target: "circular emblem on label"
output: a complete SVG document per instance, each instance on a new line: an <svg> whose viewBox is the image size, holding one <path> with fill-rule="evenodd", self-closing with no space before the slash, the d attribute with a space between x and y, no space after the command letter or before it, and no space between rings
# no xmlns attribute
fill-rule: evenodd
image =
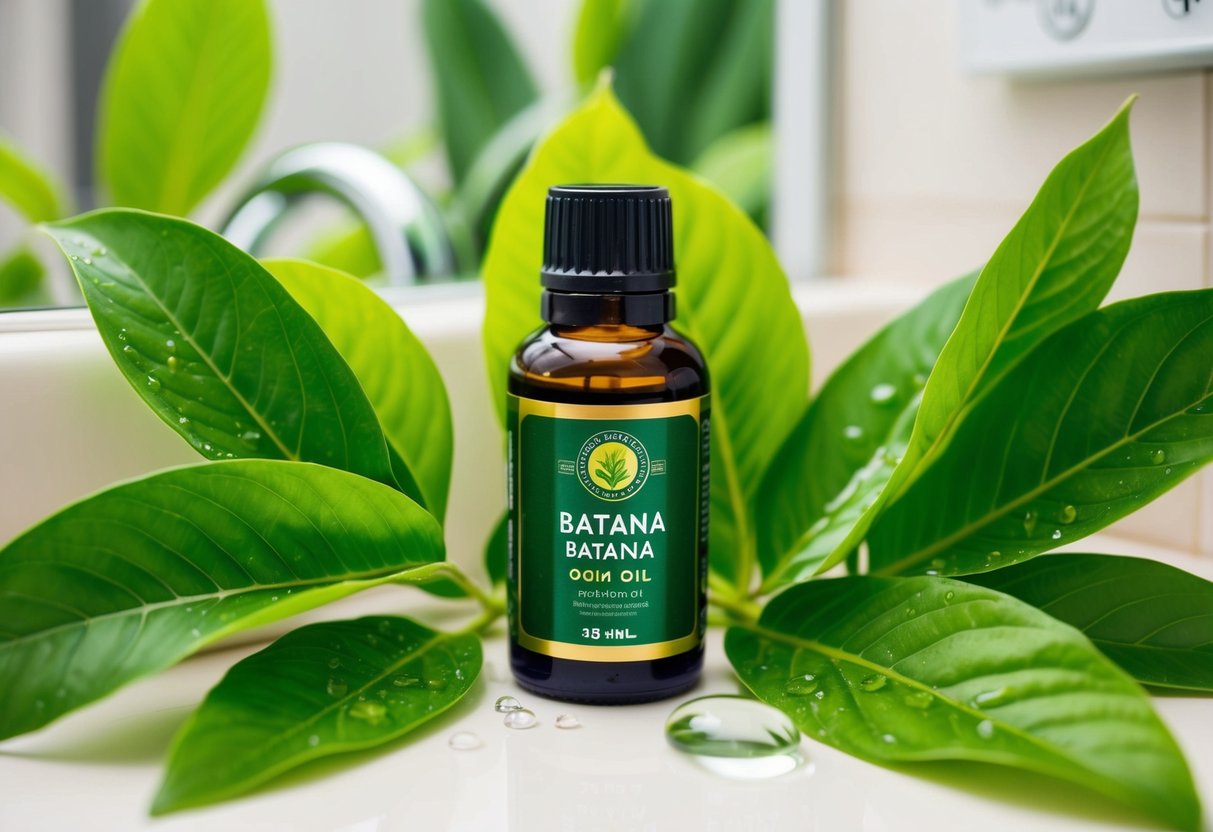
<svg viewBox="0 0 1213 832"><path fill-rule="evenodd" d="M599 499L610 501L620 501L630 498L642 488L649 475L649 456L643 444L632 435L619 431L609 430L599 432L589 437L582 446L578 454L576 466L578 478L587 491Z"/></svg>

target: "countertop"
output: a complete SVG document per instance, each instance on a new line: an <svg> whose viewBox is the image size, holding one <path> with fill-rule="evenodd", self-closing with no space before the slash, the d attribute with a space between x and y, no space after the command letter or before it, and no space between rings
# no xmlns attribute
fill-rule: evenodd
<svg viewBox="0 0 1213 832"><path fill-rule="evenodd" d="M580 830L865 830L869 832L956 829L1057 831L1153 828L1148 820L1109 801L1059 781L991 766L947 763L896 770L871 765L806 739L802 743L805 766L772 780L742 781L723 779L667 745L662 730L667 715L681 701L713 692L739 693L715 630L710 636L705 677L694 692L668 701L625 707L597 707L548 701L518 689L509 677L505 641L500 632L486 639L484 671L467 698L427 728L378 750L316 762L245 797L208 808L152 819L145 812L158 783L160 765L173 732L232 662L257 649L253 644L202 653L165 673L138 683L37 733L0 744L0 830L348 830L477 830ZM1213 798L1213 700L1188 696L1160 696L1155 705L1184 748L1206 803ZM327 608L326 617L359 615L371 611L407 611L424 620L437 609L431 598L387 587ZM506 729L492 703L505 693L516 696L540 718L533 730ZM484 742L479 749L458 752L447 745L452 733L471 730ZM1166 560L1213 579L1213 563L1180 556ZM581 728L557 730L552 723L563 712L578 717Z"/></svg>

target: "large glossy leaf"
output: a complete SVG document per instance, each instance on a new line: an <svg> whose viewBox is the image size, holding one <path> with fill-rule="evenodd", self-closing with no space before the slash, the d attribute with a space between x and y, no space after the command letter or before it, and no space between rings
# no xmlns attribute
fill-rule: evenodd
<svg viewBox="0 0 1213 832"><path fill-rule="evenodd" d="M424 495L426 507L441 521L445 515L452 464L452 425L446 388L432 358L395 310L364 284L349 275L303 260L267 260L262 263L287 289L295 300L313 317L353 371L371 403L389 442L404 460Z"/></svg>
<svg viewBox="0 0 1213 832"><path fill-rule="evenodd" d="M114 204L185 216L231 171L254 131L267 96L271 67L271 48L268 17L263 0L144 0L132 15L117 44L108 69L98 113L98 173Z"/></svg>
<svg viewBox="0 0 1213 832"><path fill-rule="evenodd" d="M523 60L492 10L481 0L424 0L422 12L432 77L448 160L454 180L460 182L480 150L493 134L514 115L537 97L537 88Z"/></svg>
<svg viewBox="0 0 1213 832"><path fill-rule="evenodd" d="M545 139L535 152L503 201L484 266L487 305L483 336L498 415L504 417L506 373L512 354L522 339L538 325L545 196L549 185L572 182L651 182L668 187L672 198L678 279L676 326L700 346L712 374L712 563L715 571L746 585L755 557L750 501L773 454L804 408L808 383L808 349L787 281L766 239L742 212L706 184L651 154L635 125L604 86Z"/></svg>
<svg viewBox="0 0 1213 832"><path fill-rule="evenodd" d="M1130 245L1138 207L1138 192L1127 128L1131 101L1099 133L1066 156L1050 174L1029 207L983 268L958 324L945 345L923 391L922 401L906 450L892 470L877 472L866 482L862 493L839 508L834 530L839 542L818 570L829 569L858 545L889 500L904 492L941 454L973 408L1031 349L1055 331L1098 307L1120 270Z"/></svg>
<svg viewBox="0 0 1213 832"><path fill-rule="evenodd" d="M158 415L208 458L257 457L318 462L398 486L423 503L424 497L402 463L396 465L372 407L353 372L314 321L257 261L211 232L182 220L127 210L109 210L89 214L50 226L48 231L68 257L105 344L125 377Z"/></svg>
<svg viewBox="0 0 1213 832"><path fill-rule="evenodd" d="M765 226L773 182L772 128L770 122L761 122L736 129L716 139L691 165L694 171L711 182L761 226Z"/></svg>
<svg viewBox="0 0 1213 832"><path fill-rule="evenodd" d="M397 491L361 477L316 465L259 460L241 460L175 469L115 487L84 500L47 519L0 550L0 739L35 729L135 679L166 668L202 646L241 630L317 606L362 589L390 581L421 580L442 567L443 547L440 528L432 516Z"/></svg>
<svg viewBox="0 0 1213 832"><path fill-rule="evenodd" d="M1147 296L1106 307L1056 333L984 397L971 413L937 463L879 518L869 538L869 569L879 573L934 572L945 575L979 572L1016 562L1097 531L1162 494L1213 458L1213 290Z"/></svg>
<svg viewBox="0 0 1213 832"><path fill-rule="evenodd" d="M769 118L770 113L773 10L773 0L645 0L635 9L625 37L613 61L619 98L638 121L647 139L658 154L679 164L689 164L717 138L735 128Z"/></svg>
<svg viewBox="0 0 1213 832"><path fill-rule="evenodd" d="M856 511L860 511L871 487L888 477L907 444L924 383L962 311L977 273L960 278L938 290L878 332L833 373L778 452L764 478L756 501L759 551L768 589L810 575L839 543Z"/></svg>
<svg viewBox="0 0 1213 832"><path fill-rule="evenodd" d="M58 218L69 212L65 200L57 183L36 164L22 153L19 148L0 134L0 199L9 203L29 222L42 222Z"/></svg>
<svg viewBox="0 0 1213 832"><path fill-rule="evenodd" d="M589 86L596 80L601 70L612 64L621 43L628 29L630 13L635 3L630 0L582 0L575 26L571 55L575 80L582 86Z"/></svg>
<svg viewBox="0 0 1213 832"><path fill-rule="evenodd" d="M482 668L481 644L474 634L438 633L406 618L379 616L347 621L320 623L300 628L233 666L182 728L170 753L166 774L151 809L155 815L229 798L243 793L289 769L318 758L386 743L437 717L466 694Z"/></svg>
<svg viewBox="0 0 1213 832"><path fill-rule="evenodd" d="M1154 686L1213 692L1213 583L1166 564L1147 559L1111 555L1066 553L1041 557L1010 567L964 579L1014 596L1081 630L1102 652L1140 682Z"/></svg>
<svg viewBox="0 0 1213 832"><path fill-rule="evenodd" d="M1182 829L1196 829L1201 812L1190 774L1179 749L1140 688L1093 647L1081 633L1014 598L957 581L925 577L903 579L856 577L803 583L776 597L765 609L755 629L731 628L726 637L726 653L745 684L761 699L787 712L807 736L865 759L883 763L964 760L1014 766L1066 779L1137 807Z"/></svg>

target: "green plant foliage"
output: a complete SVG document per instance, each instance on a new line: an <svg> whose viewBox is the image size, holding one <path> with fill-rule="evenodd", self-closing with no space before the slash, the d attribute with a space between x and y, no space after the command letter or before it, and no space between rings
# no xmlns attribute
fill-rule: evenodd
<svg viewBox="0 0 1213 832"><path fill-rule="evenodd" d="M736 128L769 118L773 45L773 0L641 0L630 15L630 24L613 61L619 98L636 119L655 152L679 164L689 164L716 139Z"/></svg>
<svg viewBox="0 0 1213 832"><path fill-rule="evenodd" d="M6 137L0 134L0 198L13 206L22 217L33 223L56 219L68 213L70 209L60 187L50 175L29 159Z"/></svg>
<svg viewBox="0 0 1213 832"><path fill-rule="evenodd" d="M863 540L872 523L891 498L903 492L942 452L978 401L1033 348L1052 333L1098 307L1119 272L1129 248L1137 214L1138 193L1128 132L1131 99L1105 128L1068 155L1055 167L1026 211L983 268L960 319L927 380L907 449L891 470L884 465L832 503L821 533L839 542L818 568L822 572L839 562Z"/></svg>
<svg viewBox="0 0 1213 832"><path fill-rule="evenodd" d="M768 604L755 629L731 628L725 648L743 683L761 699L787 712L808 736L862 758L888 764L941 760L968 760L1023 768L1076 782L1188 831L1199 827L1200 807L1190 774L1179 748L1139 687L1094 648L1081 633L1018 600L987 589L947 579L924 577L901 579L855 577L795 585Z"/></svg>
<svg viewBox="0 0 1213 832"><path fill-rule="evenodd" d="M164 780L151 808L155 815L230 798L310 760L339 753L381 745L431 721L462 698L474 682L482 665L481 647L476 635L438 633L406 618L379 616L347 621L321 623L300 628L233 666L180 731L171 750Z"/></svg>
<svg viewBox="0 0 1213 832"><path fill-rule="evenodd" d="M1138 681L1152 686L1213 692L1213 583L1154 560L1110 555L1069 553L1044 556L1012 567L964 578L969 581L1013 596L1082 631L1096 647Z"/></svg>
<svg viewBox="0 0 1213 832"><path fill-rule="evenodd" d="M947 284L878 332L834 371L771 463L756 499L760 557L768 587L808 577L839 542L823 532L827 526L837 534L844 526L832 525L826 516L830 503L861 487L868 477L889 475L898 455L903 452L917 411L922 388L942 348L956 324L976 279L976 272Z"/></svg>
<svg viewBox="0 0 1213 832"><path fill-rule="evenodd" d="M751 502L763 471L804 407L808 382L808 350L799 316L780 266L764 236L734 205L700 180L652 155L635 125L606 86L596 92L539 145L504 200L483 269L487 302L484 335L488 369L498 414L504 420L506 367L517 344L538 325L544 205L548 186L568 182L655 182L668 187L674 206L674 233L678 264L678 316L673 325L700 346L713 373L712 414L712 566L719 574L747 585L756 556Z"/></svg>
<svg viewBox="0 0 1213 832"><path fill-rule="evenodd" d="M979 572L1014 563L1097 531L1155 498L1213 459L1213 290L1153 295L1119 303L1091 314L1050 337L988 392L969 414L938 462L879 518L869 538L871 571L881 573L933 572L946 575Z"/></svg>
<svg viewBox="0 0 1213 832"><path fill-rule="evenodd" d="M479 152L497 130L537 97L536 86L524 62L494 14L482 0L423 0L423 24L447 158L454 181L460 183Z"/></svg>
<svg viewBox="0 0 1213 832"><path fill-rule="evenodd" d="M33 730L140 677L162 670L207 644L244 629L309 609L371 586L426 577L444 556L440 527L430 515L396 490L351 474L315 465L244 459L174 469L103 491L51 516L0 551L0 739Z"/></svg>
<svg viewBox="0 0 1213 832"><path fill-rule="evenodd" d="M271 68L271 47L268 16L263 0L145 0L127 22L108 67L98 114L98 169L102 184L115 204L182 216L188 215L234 166L257 125L268 92Z"/></svg>
<svg viewBox="0 0 1213 832"><path fill-rule="evenodd" d="M773 179L772 133L770 122L761 122L736 129L718 138L690 165L693 170L711 182L760 226L765 226Z"/></svg>
<svg viewBox="0 0 1213 832"><path fill-rule="evenodd" d="M423 503L425 499L405 464L389 448L373 409L355 375L313 320L258 262L213 233L183 220L126 210L104 210L49 226L47 230L69 259L104 342L122 373L158 416L207 458L251 457L311 461L350 471L399 487Z"/></svg>
<svg viewBox="0 0 1213 832"><path fill-rule="evenodd" d="M631 0L583 0L578 13L571 52L575 79L579 85L590 86L596 81L600 72L614 61L621 43L628 30L629 15L634 4Z"/></svg>
<svg viewBox="0 0 1213 832"><path fill-rule="evenodd" d="M44 270L41 262L28 248L21 246L14 250L4 259L0 261L0 303L17 304L36 301L38 297L37 293L44 277Z"/></svg>
<svg viewBox="0 0 1213 832"><path fill-rule="evenodd" d="M440 521L444 518L450 483L453 443L450 407L443 381L431 357L397 312L364 284L349 275L301 260L265 260L263 264L318 324L357 377L375 412L390 444L406 463L425 498L425 504Z"/></svg>

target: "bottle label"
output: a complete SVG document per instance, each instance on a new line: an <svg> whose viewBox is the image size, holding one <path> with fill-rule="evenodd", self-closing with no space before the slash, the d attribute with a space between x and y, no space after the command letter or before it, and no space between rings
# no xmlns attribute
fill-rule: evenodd
<svg viewBox="0 0 1213 832"><path fill-rule="evenodd" d="M570 405L509 396L509 602L514 636L521 647L557 658L602 662L650 660L683 653L700 645L705 621L708 491L707 397L668 403L637 405Z"/></svg>

